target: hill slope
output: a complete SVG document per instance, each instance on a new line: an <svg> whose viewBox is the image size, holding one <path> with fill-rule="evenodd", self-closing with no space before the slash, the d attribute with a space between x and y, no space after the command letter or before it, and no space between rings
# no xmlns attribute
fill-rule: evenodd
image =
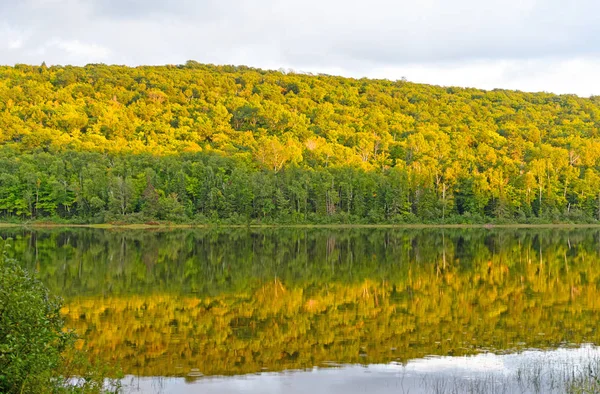
<svg viewBox="0 0 600 394"><path fill-rule="evenodd" d="M144 220L157 218L161 220L327 222L479 221L495 218L522 221L538 219L588 221L600 218L600 99L548 94L437 87L406 82L292 74L229 66L209 66L190 61L186 65L132 68L120 66L52 67L19 65L0 69L0 215L19 218L60 217L90 221L122 219Z"/></svg>

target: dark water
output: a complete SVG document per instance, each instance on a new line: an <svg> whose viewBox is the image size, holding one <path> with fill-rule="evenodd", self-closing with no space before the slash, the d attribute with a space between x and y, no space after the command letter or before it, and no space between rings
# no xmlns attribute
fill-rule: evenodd
<svg viewBox="0 0 600 394"><path fill-rule="evenodd" d="M400 379L419 393L423 374L405 378L415 365L428 365L425 369L439 377L444 365L468 365L454 374L476 373L482 357L493 356L497 362L514 366L531 358L516 361L510 358L526 349L537 349L548 359L564 351L596 353L594 345L600 343L600 232L596 229L462 229L458 230L333 229L124 231L83 229L29 231L2 229L0 235L12 238L10 253L39 274L43 281L56 293L64 296L66 322L80 333L91 356L118 365L140 391L200 392L237 391L301 392L308 387L325 389L317 392L362 392L385 391L379 382L394 391ZM483 367L485 376L497 369Z"/></svg>

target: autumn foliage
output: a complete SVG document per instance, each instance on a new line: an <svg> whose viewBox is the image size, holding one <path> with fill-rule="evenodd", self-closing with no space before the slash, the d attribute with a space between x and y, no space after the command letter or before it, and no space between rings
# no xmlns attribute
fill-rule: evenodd
<svg viewBox="0 0 600 394"><path fill-rule="evenodd" d="M600 217L600 101L596 98L496 90L490 91L423 85L402 81L373 80L259 70L245 67L203 65L192 61L184 65L128 68L123 66L47 67L20 65L0 69L0 214L6 219L63 219L83 221L143 220L258 222L371 222L458 221L597 221Z"/></svg>

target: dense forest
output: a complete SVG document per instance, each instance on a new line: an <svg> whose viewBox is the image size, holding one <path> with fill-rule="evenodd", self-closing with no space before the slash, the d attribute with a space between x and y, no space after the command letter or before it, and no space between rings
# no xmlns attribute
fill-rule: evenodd
<svg viewBox="0 0 600 394"><path fill-rule="evenodd" d="M90 65L84 67L28 66L0 67L0 216L4 221L43 220L67 220L75 222L143 222L148 221L246 223L404 223L408 222L563 221L590 222L600 220L600 98L541 93L437 87L401 81L357 79L238 67L204 65L190 60L185 65L141 67Z"/></svg>

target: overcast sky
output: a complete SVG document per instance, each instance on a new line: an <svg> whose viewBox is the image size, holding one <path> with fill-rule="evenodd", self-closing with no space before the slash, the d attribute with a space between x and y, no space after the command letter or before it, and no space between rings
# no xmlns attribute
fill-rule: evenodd
<svg viewBox="0 0 600 394"><path fill-rule="evenodd" d="M205 63L247 65L270 69L289 68L297 71L318 72L347 76L398 79L405 77L410 81L434 84L571 93L587 96L600 93L600 2L595 0L383 0L7 0L0 0L0 64L30 63L67 64L84 65L88 63L126 64L181 64L190 59Z"/></svg>

